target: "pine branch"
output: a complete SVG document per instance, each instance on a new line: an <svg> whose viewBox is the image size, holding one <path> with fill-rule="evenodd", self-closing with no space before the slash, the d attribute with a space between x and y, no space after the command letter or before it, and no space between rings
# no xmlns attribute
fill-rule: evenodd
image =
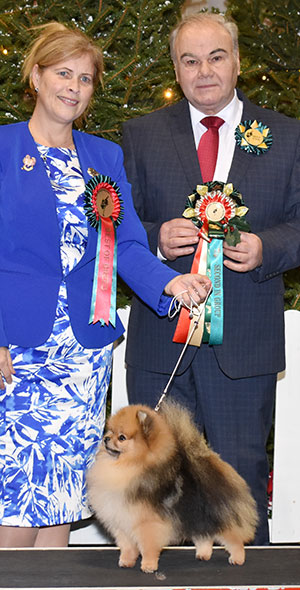
<svg viewBox="0 0 300 590"><path fill-rule="evenodd" d="M110 45L111 45L113 41L121 27L122 23L124 20L128 12L129 8L127 6L124 11L120 18L119 22L118 22L116 27L111 36L107 39L106 43L104 43L102 48L104 52ZM108 14L108 10L107 8L107 12Z"/></svg>

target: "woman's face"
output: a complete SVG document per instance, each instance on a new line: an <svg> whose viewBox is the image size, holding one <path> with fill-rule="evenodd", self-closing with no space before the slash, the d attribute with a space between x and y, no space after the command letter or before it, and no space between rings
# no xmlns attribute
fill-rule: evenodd
<svg viewBox="0 0 300 590"><path fill-rule="evenodd" d="M88 105L93 93L94 86L93 82L94 66L90 55L88 53L77 58L66 59L54 65L40 69L37 64L33 67L32 74L32 80L36 89L38 89L37 98L36 109L44 122L54 123L55 122L68 125L83 114Z"/></svg>

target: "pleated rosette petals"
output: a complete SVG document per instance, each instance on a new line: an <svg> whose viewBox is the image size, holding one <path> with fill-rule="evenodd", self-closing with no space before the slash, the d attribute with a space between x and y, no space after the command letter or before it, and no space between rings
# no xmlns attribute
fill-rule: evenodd
<svg viewBox="0 0 300 590"><path fill-rule="evenodd" d="M250 227L244 218L249 209L244 204L242 196L233 186L231 183L225 183L217 181L212 181L196 187L195 191L187 198L186 207L183 213L184 217L190 219L200 230L199 235L203 238L210 242L212 238L218 238L225 239L228 244L235 246L240 240L240 231L250 231Z"/></svg>

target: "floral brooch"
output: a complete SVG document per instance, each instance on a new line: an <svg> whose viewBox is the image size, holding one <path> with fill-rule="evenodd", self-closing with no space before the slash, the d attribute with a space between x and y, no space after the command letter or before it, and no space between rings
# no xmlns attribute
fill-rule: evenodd
<svg viewBox="0 0 300 590"><path fill-rule="evenodd" d="M235 139L239 147L247 152L256 155L260 155L269 150L272 144L273 140L272 134L269 128L256 120L246 120L238 125L235 130Z"/></svg>
<svg viewBox="0 0 300 590"><path fill-rule="evenodd" d="M33 168L36 163L36 158L31 156L27 154L23 159L23 165L21 168L22 170L29 171L33 170Z"/></svg>

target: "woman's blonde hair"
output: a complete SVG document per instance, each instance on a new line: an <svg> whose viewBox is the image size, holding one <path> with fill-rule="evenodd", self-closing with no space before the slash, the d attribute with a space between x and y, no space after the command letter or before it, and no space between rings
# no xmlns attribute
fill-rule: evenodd
<svg viewBox="0 0 300 590"><path fill-rule="evenodd" d="M101 48L80 30L68 28L60 23L54 21L40 26L32 28L39 32L38 38L34 39L30 46L22 67L23 81L29 80L30 87L34 90L34 85L32 79L32 69L35 64L42 68L54 65L66 59L76 58L84 54L90 54L94 67L94 74L93 78L94 88L100 81L102 84L103 66L103 58Z"/></svg>

